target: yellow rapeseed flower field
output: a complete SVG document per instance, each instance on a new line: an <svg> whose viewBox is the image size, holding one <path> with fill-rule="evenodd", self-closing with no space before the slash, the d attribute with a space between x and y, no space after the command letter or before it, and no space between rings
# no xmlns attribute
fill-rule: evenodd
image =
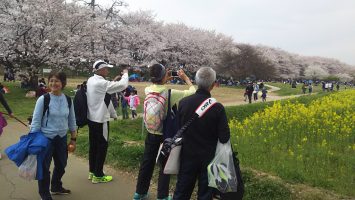
<svg viewBox="0 0 355 200"><path fill-rule="evenodd" d="M307 106L300 103L287 103L283 105L279 102L275 102L273 106L255 114L241 122L234 120L229 121L234 148L238 150L242 165L249 166L261 170L273 173L283 178L294 181L301 182L334 190L342 194L355 196L355 90L347 90L349 91L337 92L314 101Z"/></svg>

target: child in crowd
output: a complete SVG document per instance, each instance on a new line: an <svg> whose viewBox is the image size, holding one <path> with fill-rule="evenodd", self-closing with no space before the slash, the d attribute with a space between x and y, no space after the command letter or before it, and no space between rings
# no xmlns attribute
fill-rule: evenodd
<svg viewBox="0 0 355 200"><path fill-rule="evenodd" d="M263 87L262 92L262 96L261 94L262 100L264 103L266 100L267 92L266 87Z"/></svg>
<svg viewBox="0 0 355 200"><path fill-rule="evenodd" d="M122 119L126 119L130 118L128 116L127 105L128 107L128 102L125 96L126 91L121 92L119 94L119 98L121 102L122 115Z"/></svg>
<svg viewBox="0 0 355 200"><path fill-rule="evenodd" d="M137 91L132 89L131 94L128 99L128 103L130 107L132 114L132 119L136 119L135 118L137 115L136 110L138 106L140 103L139 96L138 98Z"/></svg>

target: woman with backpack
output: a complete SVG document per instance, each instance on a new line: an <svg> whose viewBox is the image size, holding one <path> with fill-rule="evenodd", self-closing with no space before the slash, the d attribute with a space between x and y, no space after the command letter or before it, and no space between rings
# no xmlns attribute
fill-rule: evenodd
<svg viewBox="0 0 355 200"><path fill-rule="evenodd" d="M75 150L76 142L76 123L73 103L69 97L62 93L67 81L65 72L54 72L54 71L49 74L48 81L48 85L51 91L49 94L46 94L39 97L36 103L31 124L31 132L42 132L49 142L47 147L47 151L43 163L43 179L38 181L39 193L42 200L52 200L51 194L71 194L70 190L64 188L61 180L65 172L65 168L67 164L68 153L67 148L67 131L70 130L71 136L70 144ZM52 159L54 160L54 167L51 181L50 174L50 167Z"/></svg>
<svg viewBox="0 0 355 200"><path fill-rule="evenodd" d="M163 141L163 122L165 119L167 111L168 97L169 91L164 84L172 79L171 71L166 69L162 64L154 64L149 68L152 85L145 88L145 94L147 95L144 101L144 108L143 117L148 133L145 142L145 148L143 158L140 167L136 188L136 192L133 198L135 200L144 200L148 199L148 193L149 187L160 145ZM178 72L179 78L185 81L189 88L188 90L178 90L172 89L170 100L171 105L175 104L185 97L194 94L196 90L187 76L181 68ZM170 176L163 174L163 169L161 168L159 173L157 199L160 200L172 200L171 196L169 194L169 188Z"/></svg>

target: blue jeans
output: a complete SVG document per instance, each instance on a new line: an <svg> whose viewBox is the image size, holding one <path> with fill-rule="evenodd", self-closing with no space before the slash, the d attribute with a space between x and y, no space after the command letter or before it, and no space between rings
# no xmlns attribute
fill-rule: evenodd
<svg viewBox="0 0 355 200"><path fill-rule="evenodd" d="M43 179L38 181L39 193L43 200L50 196L49 188L50 184L50 166L53 157L54 162L54 166L52 178L51 182L51 186L52 190L58 190L62 188L62 183L61 179L65 172L65 168L67 164L68 153L67 150L67 136L61 137L57 136L49 141L47 152L43 162Z"/></svg>

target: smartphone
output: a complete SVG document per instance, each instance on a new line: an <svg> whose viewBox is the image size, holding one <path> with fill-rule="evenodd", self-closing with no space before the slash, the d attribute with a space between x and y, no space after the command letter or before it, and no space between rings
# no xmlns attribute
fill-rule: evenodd
<svg viewBox="0 0 355 200"><path fill-rule="evenodd" d="M172 77L178 77L178 72L176 71L172 71L171 74Z"/></svg>

